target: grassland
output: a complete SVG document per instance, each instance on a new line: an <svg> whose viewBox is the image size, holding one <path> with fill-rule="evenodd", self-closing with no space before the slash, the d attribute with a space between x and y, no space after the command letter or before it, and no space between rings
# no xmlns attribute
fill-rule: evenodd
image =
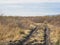
<svg viewBox="0 0 60 45"><path fill-rule="evenodd" d="M45 22L49 28L51 32L50 36L51 40L51 42L55 43L59 41L60 39L59 35L60 37L60 16L59 15L57 16L43 16L29 17L21 17L15 16L17 17L7 16L0 16L0 42L4 42L5 40L5 42L9 41L7 42L12 41L20 40L24 39L25 36L28 35L31 30L36 26L38 26L39 27L36 33L34 34L33 35L28 42L30 42L34 40L38 41L34 43L40 42L38 43L44 43L40 41L43 40L44 40L43 34L44 36L44 32Z"/></svg>

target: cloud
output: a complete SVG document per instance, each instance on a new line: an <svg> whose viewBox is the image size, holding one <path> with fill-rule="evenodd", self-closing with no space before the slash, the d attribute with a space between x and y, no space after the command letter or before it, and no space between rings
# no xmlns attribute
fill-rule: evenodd
<svg viewBox="0 0 60 45"><path fill-rule="evenodd" d="M60 0L0 0L0 4L4 4L9 3L9 4L14 3L12 4L17 3L34 3L45 2L60 2Z"/></svg>

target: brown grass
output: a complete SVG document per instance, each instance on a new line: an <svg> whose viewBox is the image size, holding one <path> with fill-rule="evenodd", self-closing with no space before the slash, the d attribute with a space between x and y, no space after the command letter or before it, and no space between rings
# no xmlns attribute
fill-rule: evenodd
<svg viewBox="0 0 60 45"><path fill-rule="evenodd" d="M41 40L43 40L43 36L42 38L43 34L44 25L43 25L45 22L46 21L49 28L50 28L51 32L51 38L52 42L57 42L59 38L59 33L60 35L59 31L60 33L60 27L59 29L60 25L60 16L51 16L37 17L15 17L9 16L11 17L4 16L0 16L0 41L8 41L12 40L12 41L16 40L20 40L24 38L25 36L29 34L29 31L37 25L40 25L41 30L40 28L38 31L39 32L40 32L37 36L35 33L34 37L36 38L31 37L31 40L30 41L34 39ZM42 27L43 28L41 28L41 27Z"/></svg>

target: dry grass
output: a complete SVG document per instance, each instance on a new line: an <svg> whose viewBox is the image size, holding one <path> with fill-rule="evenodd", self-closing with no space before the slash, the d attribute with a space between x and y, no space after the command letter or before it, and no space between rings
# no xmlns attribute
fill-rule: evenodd
<svg viewBox="0 0 60 45"><path fill-rule="evenodd" d="M0 41L8 41L13 40L11 41L17 40L21 40L22 39L27 35L28 35L32 28L33 28L37 25L39 25L39 28L36 34L33 35L29 41L35 40L43 40L44 39L43 34L44 36L44 30L43 32L44 28L44 23L45 21L48 22L47 24L51 31L51 35L50 35L52 42L57 42L59 40L59 36L60 32L59 34L60 30L60 27L59 29L60 25L60 16L54 16L48 17L50 16L40 17L4 17L0 16ZM40 41L38 41L38 42L39 42Z"/></svg>

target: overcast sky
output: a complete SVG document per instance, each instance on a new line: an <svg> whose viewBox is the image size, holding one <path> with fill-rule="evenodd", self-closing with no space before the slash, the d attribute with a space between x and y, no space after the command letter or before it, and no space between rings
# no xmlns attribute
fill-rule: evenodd
<svg viewBox="0 0 60 45"><path fill-rule="evenodd" d="M33 3L44 2L60 2L60 0L0 0L0 3L4 4L5 3Z"/></svg>
<svg viewBox="0 0 60 45"><path fill-rule="evenodd" d="M0 14L3 13L6 15L12 15L16 16L14 15L23 16L33 16L31 15L35 16L48 15L53 15L60 14L60 0L0 0Z"/></svg>

